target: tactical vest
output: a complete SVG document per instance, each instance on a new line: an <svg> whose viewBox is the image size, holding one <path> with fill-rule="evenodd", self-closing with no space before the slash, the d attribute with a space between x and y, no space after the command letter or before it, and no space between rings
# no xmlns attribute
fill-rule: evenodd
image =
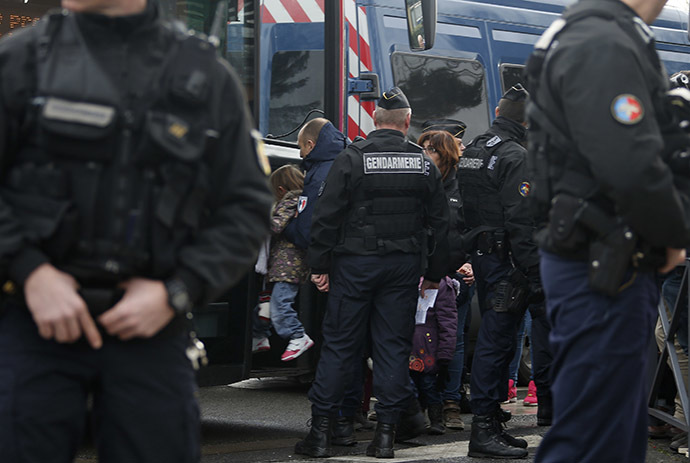
<svg viewBox="0 0 690 463"><path fill-rule="evenodd" d="M503 138L489 131L485 134L476 137L466 149L459 161L458 168L458 178L461 190L466 227L473 229L482 226L486 226L500 228L504 227L503 209L501 205L500 194L495 184L495 175L490 174L498 160L497 149L507 143L518 143L511 138Z"/></svg>
<svg viewBox="0 0 690 463"><path fill-rule="evenodd" d="M421 250L423 239L423 206L422 202L426 195L430 165L418 146L407 142L407 152L380 152L372 142L367 140L350 145L360 156L354 156L353 173L363 172L361 186L352 192L352 203L342 229L342 249L357 254L385 254L397 251L408 253L415 253Z"/></svg>
<svg viewBox="0 0 690 463"><path fill-rule="evenodd" d="M94 58L85 43L74 16L55 12L38 23L38 39L35 45L35 96L30 99L21 147L15 155L3 195L24 225L28 240L38 245L56 265L83 279L116 280L132 275L159 277L168 275L176 264L177 251L199 226L210 181L208 168L202 161L204 150L218 137L217 124L212 118L211 73L216 60L214 48L207 42L177 30L171 33L172 39L163 65L146 95L151 96L132 107L124 107L118 90Z"/></svg>
<svg viewBox="0 0 690 463"><path fill-rule="evenodd" d="M632 23L619 17L618 12L610 2L580 2L572 7L560 18L553 23L542 36L535 46L535 51L529 57L525 73L527 86L530 92L531 98L526 107L526 113L530 123L528 150L528 175L530 179L531 187L529 198L538 216L545 220L553 198L558 193L565 193L579 198L590 199L599 197L599 188L582 155L573 151L573 142L565 121L559 110L561 105L549 87L546 71L549 65L551 54L557 47L558 37L566 28L583 19L594 16L617 22L632 39L647 48L653 64L661 70L662 66L655 52L652 33L648 26L636 17ZM657 97L653 99L655 106L664 100L665 86L659 85ZM664 115L667 111L658 105L655 109L656 115ZM613 208L604 199L599 198L600 205L607 209Z"/></svg>

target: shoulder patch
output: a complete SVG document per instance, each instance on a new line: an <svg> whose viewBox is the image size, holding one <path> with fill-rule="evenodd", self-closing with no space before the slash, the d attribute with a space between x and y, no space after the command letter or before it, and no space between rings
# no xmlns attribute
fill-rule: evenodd
<svg viewBox="0 0 690 463"><path fill-rule="evenodd" d="M530 189L531 188L530 183L525 181L526 182L522 182L519 186L519 194L524 197L526 197L529 195Z"/></svg>
<svg viewBox="0 0 690 463"><path fill-rule="evenodd" d="M633 125L638 123L644 118L644 109L639 99L635 96L631 94L621 94L613 99L611 106L611 112L614 119L619 122L625 125Z"/></svg>
<svg viewBox="0 0 690 463"><path fill-rule="evenodd" d="M268 158L265 153L265 149L263 141L260 133L255 129L251 131L251 135L254 140L255 148L257 159L259 166L266 176L271 175L271 167Z"/></svg>
<svg viewBox="0 0 690 463"><path fill-rule="evenodd" d="M298 213L300 213L305 209L307 204L308 198L307 196L299 196L298 200L297 209Z"/></svg>
<svg viewBox="0 0 690 463"><path fill-rule="evenodd" d="M418 174L425 174L425 169L423 155L422 153L388 152L377 152L373 153L363 153L363 160L364 174L393 174L397 173Z"/></svg>
<svg viewBox="0 0 690 463"><path fill-rule="evenodd" d="M487 140L486 147L490 147L489 148L494 146L501 142L503 140L498 136L496 135L488 141Z"/></svg>

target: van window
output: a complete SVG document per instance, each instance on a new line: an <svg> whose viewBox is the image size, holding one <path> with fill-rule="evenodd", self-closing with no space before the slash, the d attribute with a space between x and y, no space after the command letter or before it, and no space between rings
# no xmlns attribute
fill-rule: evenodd
<svg viewBox="0 0 690 463"><path fill-rule="evenodd" d="M524 85L524 81L523 74L525 66L524 65L506 64L501 64L499 69L500 69L501 82L502 88L502 93L504 93L513 86L519 83Z"/></svg>
<svg viewBox="0 0 690 463"><path fill-rule="evenodd" d="M269 127L268 133L276 136L289 132L299 125L311 109L324 107L323 97L324 93L323 75L324 63L324 50L308 50L306 51L282 51L274 53L272 61L270 91ZM281 140L287 141L297 141L297 132Z"/></svg>
<svg viewBox="0 0 690 463"><path fill-rule="evenodd" d="M396 85L401 88L408 98L413 111L411 127L409 133L410 139L415 140L420 135L423 123L427 120L446 118L461 120L468 125L464 140L468 141L487 130L489 126L489 107L487 97L485 69L480 62L473 60L395 52L391 56L394 80Z"/></svg>

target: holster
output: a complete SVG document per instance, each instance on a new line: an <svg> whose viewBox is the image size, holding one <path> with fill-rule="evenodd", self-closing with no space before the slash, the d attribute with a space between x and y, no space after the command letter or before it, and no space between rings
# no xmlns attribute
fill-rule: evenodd
<svg viewBox="0 0 690 463"><path fill-rule="evenodd" d="M507 278L496 283L493 288L494 297L490 303L494 311L501 313L504 312L516 314L524 313L527 306L527 299L529 291L529 282L525 275L515 268L508 274Z"/></svg>
<svg viewBox="0 0 690 463"><path fill-rule="evenodd" d="M610 233L595 240L589 246L589 267L588 278L590 287L594 290L610 297L617 295L624 278L626 272L631 265L631 261L637 241L637 235L625 225L615 229Z"/></svg>
<svg viewBox="0 0 690 463"><path fill-rule="evenodd" d="M566 252L570 252L584 248L589 240L588 233L578 221L585 203L582 199L569 195L559 194L554 198L549 215L549 220L548 235L550 242L555 248Z"/></svg>

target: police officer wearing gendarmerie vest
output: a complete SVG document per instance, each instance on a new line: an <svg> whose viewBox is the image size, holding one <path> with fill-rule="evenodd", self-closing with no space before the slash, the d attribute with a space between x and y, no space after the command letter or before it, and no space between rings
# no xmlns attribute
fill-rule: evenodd
<svg viewBox="0 0 690 463"><path fill-rule="evenodd" d="M667 0L583 0L574 5L543 34L528 62L527 82L532 98L528 111L531 131L529 160L533 190L530 196L543 214L546 225L537 235L541 252L541 272L552 329L550 339L553 350L553 426L542 441L535 462L645 462L647 434L646 380L647 351L657 315L659 289L655 281L655 271L666 272L682 262L690 239L686 195L676 187L676 180L665 159L675 156L667 135L672 130L665 101L668 81L656 51L653 33L648 26L659 14Z"/></svg>
<svg viewBox="0 0 690 463"><path fill-rule="evenodd" d="M344 389L354 369L359 367L367 332L371 332L374 369L374 393L378 400L376 407L378 423L374 439L367 449L367 455L385 458L392 458L396 422L413 395L408 368L419 284L422 273L422 254L432 250L421 289L436 288L447 270L447 248L448 208L439 171L419 146L407 141L405 136L410 124L411 112L408 100L399 88L395 87L383 94L374 115L376 130L369 134L368 139L351 144L335 159L314 212L308 258L313 281L321 291L330 291L323 326L324 342L315 380L309 394L312 405L312 424L308 437L296 444L296 453L326 457L330 452L329 430L343 399ZM427 229L433 232L427 243Z"/></svg>
<svg viewBox="0 0 690 463"><path fill-rule="evenodd" d="M482 319L474 354L470 387L472 411L474 415L468 455L474 457L520 458L527 456L527 441L512 437L503 428L503 423L511 418L509 413L501 410L500 404L507 396L509 366L515 352L517 329L528 305L534 320L535 341L535 381L539 391L540 424L547 425L550 419L550 403L548 379L548 331L539 278L539 259L537 247L532 238L534 222L526 200L529 190L525 165L526 151L523 145L526 138L524 110L527 93L518 83L502 96L496 109L496 118L488 131L474 139L468 146L459 162L458 176L462 192L466 225L471 231L465 234L466 241L473 252L472 263L476 280Z"/></svg>
<svg viewBox="0 0 690 463"><path fill-rule="evenodd" d="M47 16L36 25L0 42L0 274L4 283L0 312L0 441L3 462L72 462L83 438L88 396L93 397L93 434L101 462L196 462L200 460L199 412L195 397L195 376L191 360L199 361L200 345L191 342L186 322L192 308L221 296L252 264L269 225L270 195L261 158L257 154L239 81L224 63L218 61L212 44L161 21L156 3L143 0L63 0L64 10Z"/></svg>

